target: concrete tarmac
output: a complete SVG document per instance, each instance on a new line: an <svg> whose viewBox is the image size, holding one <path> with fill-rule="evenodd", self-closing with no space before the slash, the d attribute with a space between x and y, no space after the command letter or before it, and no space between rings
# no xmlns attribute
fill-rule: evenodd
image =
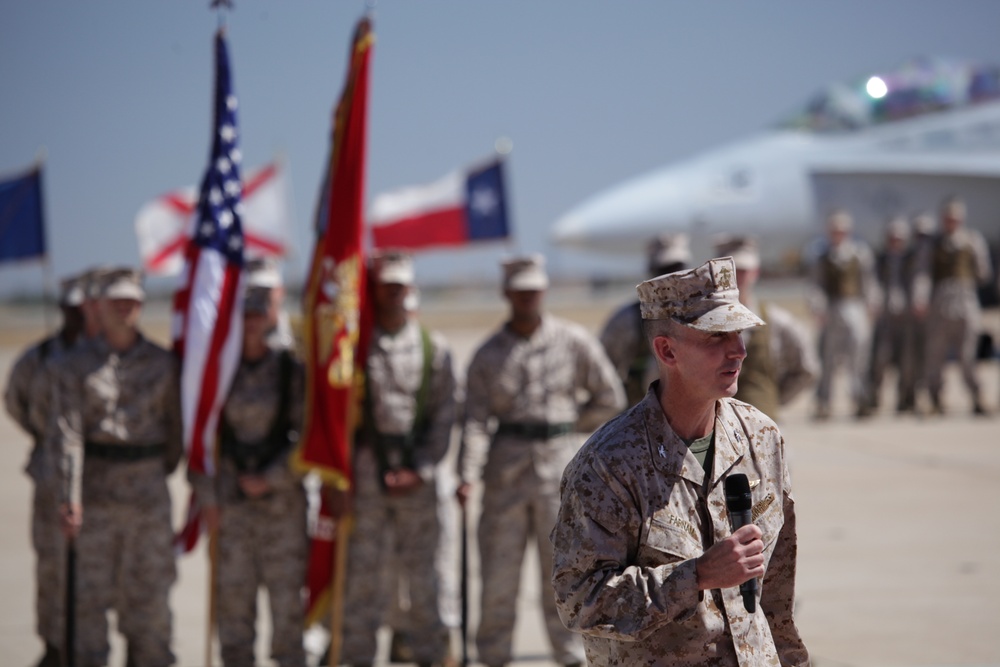
<svg viewBox="0 0 1000 667"><path fill-rule="evenodd" d="M800 396L782 415L781 426L787 443L799 519L799 570L797 584L797 622L816 665L823 667L983 666L1000 664L1000 473L1000 417L974 418L956 370L949 368L946 394L947 414L941 417L898 417L885 407L872 418L859 422L849 417L846 377L835 383L834 418L821 424L810 420L811 396ZM42 651L34 631L34 558L29 537L31 487L22 470L31 443L4 412L0 417L0 586L0 666L32 665ZM203 542L194 553L181 558L171 600L175 623L174 649L181 667L204 666L207 598L207 560ZM503 318L503 304L493 293L483 298L470 299L449 294L424 299L423 322L447 335L455 350L456 367L461 375L473 350ZM539 573L530 549L520 588L518 621L514 640L515 664L525 667L552 665L539 611ZM0 307L0 372L5 386L11 364L26 344L40 336L46 325L38 311ZM566 289L548 295L551 311L576 320L596 331L612 308L631 297L627 290L596 295ZM979 365L986 403L995 410L1000 402L1000 366L994 361ZM151 303L144 314L145 329L156 339L165 339L166 309ZM176 525L180 523L187 497L187 487L180 472L171 479ZM258 664L267 666L267 614L262 612L263 626L258 643ZM115 639L110 666L120 667L125 663L121 643ZM478 585L473 576L471 622L475 625ZM781 288L776 294L793 299L798 293ZM888 388L882 406L895 405Z"/></svg>

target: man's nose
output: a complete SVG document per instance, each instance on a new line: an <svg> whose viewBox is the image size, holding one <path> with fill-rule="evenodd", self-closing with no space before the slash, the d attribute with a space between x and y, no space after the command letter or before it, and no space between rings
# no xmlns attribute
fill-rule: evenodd
<svg viewBox="0 0 1000 667"><path fill-rule="evenodd" d="M732 332L731 337L729 355L734 358L744 358L747 356L746 347L743 337L740 332Z"/></svg>

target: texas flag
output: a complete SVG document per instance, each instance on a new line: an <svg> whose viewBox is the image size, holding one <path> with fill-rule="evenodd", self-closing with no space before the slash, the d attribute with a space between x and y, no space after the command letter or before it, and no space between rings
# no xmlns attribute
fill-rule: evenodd
<svg viewBox="0 0 1000 667"><path fill-rule="evenodd" d="M149 274L164 275L177 275L184 265L184 251L194 228L198 191L192 186L170 192L146 203L135 217L135 228L144 271ZM276 160L249 174L242 182L242 199L244 211L242 216L246 257L285 256L288 251L288 206L287 187L282 160Z"/></svg>
<svg viewBox="0 0 1000 667"><path fill-rule="evenodd" d="M423 249L461 246L480 241L496 240L510 237L504 190L502 160L496 160L484 165L452 173L431 184L404 188L379 195L372 201L368 218L374 248L388 248Z"/></svg>

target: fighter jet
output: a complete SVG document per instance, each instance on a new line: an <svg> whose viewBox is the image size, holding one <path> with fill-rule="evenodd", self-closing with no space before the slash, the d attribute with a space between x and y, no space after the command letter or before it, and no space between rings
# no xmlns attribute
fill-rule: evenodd
<svg viewBox="0 0 1000 667"><path fill-rule="evenodd" d="M1000 67L939 58L918 58L899 67L829 86L791 117L749 139L634 178L586 200L554 223L551 235L556 245L581 249L639 254L651 236L669 231L690 233L694 255L708 257L713 236L718 233L756 234L761 244L765 271L786 272L800 270L811 242L822 235L824 217L834 208L846 209L854 215L856 232L871 243L880 244L886 222L891 216L935 212L945 195L957 194L967 199L970 226L980 229L991 243L1000 239Z"/></svg>

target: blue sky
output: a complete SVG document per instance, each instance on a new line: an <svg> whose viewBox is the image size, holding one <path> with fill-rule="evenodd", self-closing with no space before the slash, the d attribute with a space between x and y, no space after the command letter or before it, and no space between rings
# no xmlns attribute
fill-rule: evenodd
<svg viewBox="0 0 1000 667"><path fill-rule="evenodd" d="M584 276L596 270L626 271L619 260L600 260L549 247L546 233L551 222L591 194L642 172L746 136L789 114L820 88L926 54L1000 63L1000 3L991 0L769 1L724 2L553 0L460 1L456 0L378 0L374 10L376 43L372 68L367 199L387 189L427 182L489 154L498 136L514 142L507 173L515 243L479 249L430 253L417 258L421 281L441 283L497 280L497 259L516 250L545 252L555 276ZM213 34L219 20L205 1L47 0L6 3L0 29L0 174L18 171L45 151L45 197L52 273L57 277L96 263L139 263L132 221L141 204L166 191L200 181L209 150ZM226 19L246 171L282 153L290 164L295 253L284 270L290 282L300 282L311 243L309 230L328 142L331 111L343 83L350 33L366 4L327 0L236 0ZM38 265L0 266L0 295L28 289L42 281Z"/></svg>

